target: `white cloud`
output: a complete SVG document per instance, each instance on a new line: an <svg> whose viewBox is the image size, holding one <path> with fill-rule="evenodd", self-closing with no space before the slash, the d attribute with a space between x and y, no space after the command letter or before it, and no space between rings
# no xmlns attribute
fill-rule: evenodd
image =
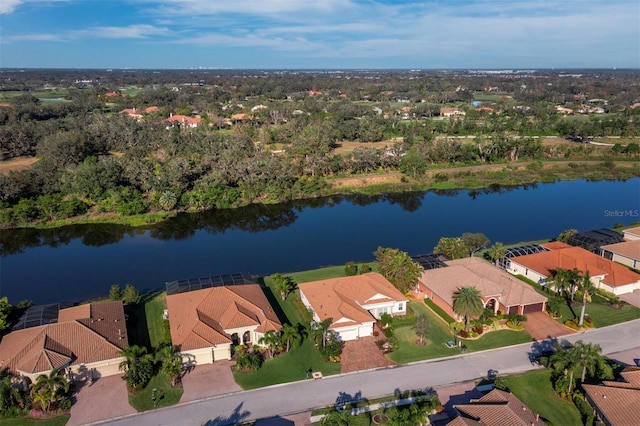
<svg viewBox="0 0 640 426"><path fill-rule="evenodd" d="M130 39L145 38L153 36L163 36L171 34L171 31L165 27L158 27L146 24L136 24L123 27L113 26L104 26L94 27L83 30L75 31L69 34L73 37L86 36L97 38L116 39Z"/></svg>
<svg viewBox="0 0 640 426"><path fill-rule="evenodd" d="M2 0L0 3L0 14L7 14L12 12L24 1L20 0Z"/></svg>

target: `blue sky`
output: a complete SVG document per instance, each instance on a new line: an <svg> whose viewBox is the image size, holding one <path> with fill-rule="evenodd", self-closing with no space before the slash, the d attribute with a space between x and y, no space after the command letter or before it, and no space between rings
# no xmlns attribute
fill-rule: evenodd
<svg viewBox="0 0 640 426"><path fill-rule="evenodd" d="M0 0L0 67L113 68L344 68L400 68L417 69L464 68L640 68L640 1L634 0L303 0Z"/></svg>

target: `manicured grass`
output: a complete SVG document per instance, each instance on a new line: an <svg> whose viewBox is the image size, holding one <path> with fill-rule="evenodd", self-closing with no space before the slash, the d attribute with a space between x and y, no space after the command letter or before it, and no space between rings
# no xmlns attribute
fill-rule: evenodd
<svg viewBox="0 0 640 426"><path fill-rule="evenodd" d="M70 417L69 415L63 415L57 417L45 419L18 418L12 418L0 419L0 425L7 426L64 426L68 421Z"/></svg>
<svg viewBox="0 0 640 426"><path fill-rule="evenodd" d="M573 404L558 397L553 390L550 379L551 373L551 369L544 369L517 375L503 377L503 379L510 391L515 395L527 406L534 412L540 415L542 419L549 424L554 425L568 426L573 425L582 425L581 416L577 409Z"/></svg>
<svg viewBox="0 0 640 426"><path fill-rule="evenodd" d="M251 389L281 383L291 382L306 379L306 370L311 368L313 372L322 372L323 376L339 374L342 366L338 363L331 363L323 361L316 349L313 340L306 338L301 346L294 348L288 353L284 353L266 361L259 370L252 372L233 372L236 383L244 389Z"/></svg>
<svg viewBox="0 0 640 426"><path fill-rule="evenodd" d="M417 345L415 342L417 338L413 329L413 321L394 321L394 332L400 343L399 349L388 355L391 360L397 363L405 363L460 354L460 348L446 348L446 342L454 339L453 332L440 318L423 303L414 301L408 304L416 316L426 316L429 321L429 327L428 344L424 346ZM487 332L477 340L461 340L467 347L467 353L477 351L524 343L532 341L531 337L526 331L504 330Z"/></svg>
<svg viewBox="0 0 640 426"><path fill-rule="evenodd" d="M147 330L150 343L153 348L158 348L163 343L167 343L167 338L171 338L165 334L165 321L163 317L164 310L167 308L166 301L166 292L157 292L144 303L144 309L147 321Z"/></svg>
<svg viewBox="0 0 640 426"><path fill-rule="evenodd" d="M172 388L168 377L163 373L161 372L154 376L145 389L138 393L129 396L129 404L138 411L146 411L154 408L152 399L153 389L156 389L157 407L164 407L174 405L178 403L183 393L183 388Z"/></svg>

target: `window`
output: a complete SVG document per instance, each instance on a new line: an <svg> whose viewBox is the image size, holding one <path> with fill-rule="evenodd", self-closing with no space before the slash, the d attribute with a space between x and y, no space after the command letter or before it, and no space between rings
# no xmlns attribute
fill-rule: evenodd
<svg viewBox="0 0 640 426"><path fill-rule="evenodd" d="M404 311L404 303L399 303L398 307L398 311Z"/></svg>

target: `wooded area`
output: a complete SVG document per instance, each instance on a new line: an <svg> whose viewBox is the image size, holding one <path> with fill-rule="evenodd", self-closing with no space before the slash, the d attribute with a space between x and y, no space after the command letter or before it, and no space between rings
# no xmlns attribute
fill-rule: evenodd
<svg viewBox="0 0 640 426"><path fill-rule="evenodd" d="M0 174L0 227L10 227L98 212L132 215L153 211L221 209L254 203L271 203L331 194L333 178L380 171L401 171L406 182L429 183L428 170L446 165L502 164L531 161L572 160L622 160L638 158L640 129L640 89L637 71L527 71L523 72L435 71L293 71L13 70L0 70L0 161L35 156L38 161L22 170ZM543 144L545 135L569 139L571 144ZM604 137L611 146L596 146L582 142ZM350 150L339 150L342 143L359 142Z"/></svg>

